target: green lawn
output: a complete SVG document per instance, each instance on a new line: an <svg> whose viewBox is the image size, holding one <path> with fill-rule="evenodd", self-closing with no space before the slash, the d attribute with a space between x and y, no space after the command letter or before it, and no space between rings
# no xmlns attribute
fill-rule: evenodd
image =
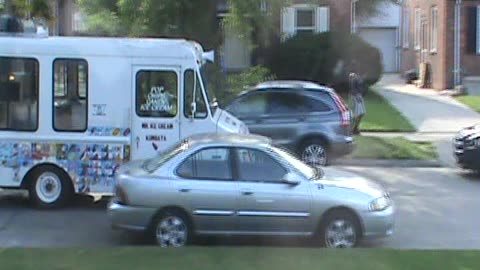
<svg viewBox="0 0 480 270"><path fill-rule="evenodd" d="M386 100L380 95L372 90L370 90L365 98L366 114L360 126L361 131L382 132L412 132L416 131L414 126L395 108Z"/></svg>
<svg viewBox="0 0 480 270"><path fill-rule="evenodd" d="M457 100L463 103L471 108L475 111L480 112L480 96L460 96L462 97L457 97Z"/></svg>
<svg viewBox="0 0 480 270"><path fill-rule="evenodd" d="M429 142L413 142L401 137L389 138L372 137L356 136L356 150L348 157L355 159L400 159L404 160L408 159L413 160L433 160L438 157L434 145Z"/></svg>
<svg viewBox="0 0 480 270"><path fill-rule="evenodd" d="M156 248L138 248L94 249L4 249L0 251L1 270L90 270L95 269L110 270L153 270L164 269L168 270L189 269L227 270L266 269L272 270L291 269L299 270L326 269L384 270L409 269L435 270L439 269L458 270L475 270L480 269L480 252L474 251L408 251L365 249L343 250L333 250L294 248L235 248L219 247L185 248L173 250L168 250Z"/></svg>

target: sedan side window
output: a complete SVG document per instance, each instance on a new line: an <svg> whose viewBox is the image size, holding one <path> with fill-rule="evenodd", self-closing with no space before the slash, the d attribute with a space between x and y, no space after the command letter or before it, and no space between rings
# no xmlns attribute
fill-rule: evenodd
<svg viewBox="0 0 480 270"><path fill-rule="evenodd" d="M254 116L262 115L266 113L267 105L267 93L254 93L241 98L235 101L227 110L233 114L237 116L243 117Z"/></svg>
<svg viewBox="0 0 480 270"><path fill-rule="evenodd" d="M237 168L239 176L239 180L243 181L256 182L281 182L287 171L280 163L275 160L269 155L263 151L251 149L237 149L236 152Z"/></svg>
<svg viewBox="0 0 480 270"><path fill-rule="evenodd" d="M186 159L177 169L177 174L181 177L190 179L207 180L231 180L232 178L229 153L229 150L225 148L209 148L195 153Z"/></svg>

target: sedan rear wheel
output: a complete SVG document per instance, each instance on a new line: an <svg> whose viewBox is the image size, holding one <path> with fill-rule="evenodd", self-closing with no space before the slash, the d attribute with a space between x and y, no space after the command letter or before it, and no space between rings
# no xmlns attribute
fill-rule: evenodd
<svg viewBox="0 0 480 270"><path fill-rule="evenodd" d="M154 223L153 234L154 232L154 239L157 245L165 248L172 247L182 247L188 244L190 240L190 227L187 218L182 214L174 212L166 212L158 217Z"/></svg>

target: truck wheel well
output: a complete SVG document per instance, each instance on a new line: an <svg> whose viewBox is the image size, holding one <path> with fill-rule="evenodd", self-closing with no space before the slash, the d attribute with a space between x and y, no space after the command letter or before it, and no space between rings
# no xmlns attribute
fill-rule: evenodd
<svg viewBox="0 0 480 270"><path fill-rule="evenodd" d="M36 172L42 169L47 170L45 169L55 170L59 171L70 186L74 191L74 186L71 178L69 174L62 168L55 164L51 163L41 163L43 164L38 164L31 168L25 175L22 180L21 187L21 189L28 189L30 185L34 179L33 178Z"/></svg>

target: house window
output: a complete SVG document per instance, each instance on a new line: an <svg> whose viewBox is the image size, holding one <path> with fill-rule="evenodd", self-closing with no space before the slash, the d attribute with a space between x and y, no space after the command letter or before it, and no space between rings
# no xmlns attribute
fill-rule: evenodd
<svg viewBox="0 0 480 270"><path fill-rule="evenodd" d="M282 13L282 39L284 40L293 36L297 34L312 33L317 33L328 32L330 29L330 8L326 6L315 6L307 4L301 4L299 5L294 5L289 7L283 8Z"/></svg>
<svg viewBox="0 0 480 270"><path fill-rule="evenodd" d="M438 9L435 5L435 7L432 7L431 14L431 36L430 38L431 42L430 51L433 53L437 52L438 38Z"/></svg>
<svg viewBox="0 0 480 270"><path fill-rule="evenodd" d="M20 58L0 57L0 130L29 131L36 131L38 127L38 114L39 92L39 64L37 60L29 58Z"/></svg>
<svg viewBox="0 0 480 270"><path fill-rule="evenodd" d="M410 16L409 11L406 6L404 11L403 26L403 47L405 48L409 48L409 47L410 41L409 43L410 35Z"/></svg>
<svg viewBox="0 0 480 270"><path fill-rule="evenodd" d="M87 110L88 104L87 100L88 82L88 65L86 61L82 59L58 59L54 61L54 90L54 113L53 126L56 131L75 132L84 132L87 128Z"/></svg>
<svg viewBox="0 0 480 270"><path fill-rule="evenodd" d="M303 34L305 33L310 34L315 32L315 10L312 8L308 8L306 9L296 9L296 15L295 30L296 34Z"/></svg>
<svg viewBox="0 0 480 270"><path fill-rule="evenodd" d="M476 36L476 50L477 54L480 54L480 6L477 6L477 12L476 29L477 27Z"/></svg>
<svg viewBox="0 0 480 270"><path fill-rule="evenodd" d="M414 33L414 46L416 50L420 50L420 46L421 30L421 13L420 8L415 8L414 19L415 30Z"/></svg>
<svg viewBox="0 0 480 270"><path fill-rule="evenodd" d="M468 7L466 15L467 20L466 25L466 38L467 36L466 45L466 49L467 53L476 55L480 55L480 6L472 6Z"/></svg>

